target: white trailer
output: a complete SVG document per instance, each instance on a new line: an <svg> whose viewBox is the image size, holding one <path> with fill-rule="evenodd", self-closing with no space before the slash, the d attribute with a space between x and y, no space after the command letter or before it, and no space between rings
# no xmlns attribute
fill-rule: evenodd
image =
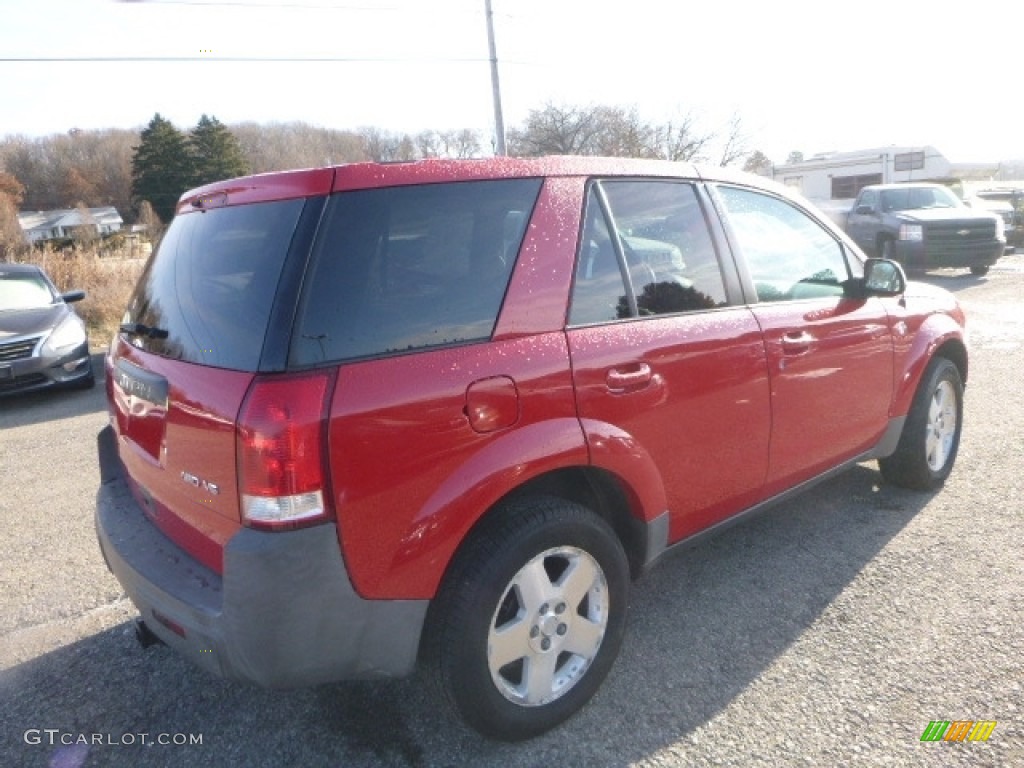
<svg viewBox="0 0 1024 768"><path fill-rule="evenodd" d="M998 171L998 165L954 164L934 147L930 146L893 146L846 152L831 152L818 154L806 160L774 166L772 176L775 180L795 189L815 204L841 226L845 225L846 214L860 190L871 184L922 181L943 183L956 187L955 191L962 195L962 188L956 188L963 179L993 178Z"/></svg>

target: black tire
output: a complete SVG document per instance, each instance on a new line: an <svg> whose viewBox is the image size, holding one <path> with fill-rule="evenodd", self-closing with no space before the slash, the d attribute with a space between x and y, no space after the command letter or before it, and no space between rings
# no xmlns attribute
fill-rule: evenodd
<svg viewBox="0 0 1024 768"><path fill-rule="evenodd" d="M882 475L888 481L897 486L926 491L938 488L950 474L957 455L962 428L963 386L959 370L951 361L941 356L931 360L926 368L913 400L896 450L891 456L878 460Z"/></svg>
<svg viewBox="0 0 1024 768"><path fill-rule="evenodd" d="M988 274L990 267L986 265L980 265L978 266L970 266L970 272L974 275L979 276L983 276Z"/></svg>
<svg viewBox="0 0 1024 768"><path fill-rule="evenodd" d="M555 498L543 497L514 501L501 509L469 538L457 555L430 610L424 656L443 695L465 721L484 736L509 742L530 738L557 726L584 706L601 685L618 654L624 632L629 586L629 566L623 547L610 526L582 505ZM511 660L500 666L498 655Z"/></svg>

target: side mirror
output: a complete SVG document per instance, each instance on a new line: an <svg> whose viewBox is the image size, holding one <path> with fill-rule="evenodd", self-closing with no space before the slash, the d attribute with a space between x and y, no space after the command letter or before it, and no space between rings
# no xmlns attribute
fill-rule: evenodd
<svg viewBox="0 0 1024 768"><path fill-rule="evenodd" d="M873 206L869 205L860 205L855 209L855 213L862 215L867 215L874 214L875 210Z"/></svg>
<svg viewBox="0 0 1024 768"><path fill-rule="evenodd" d="M73 290L75 291L70 291L61 295L62 300L67 303L72 303L80 301L84 299L86 295L85 291L81 290Z"/></svg>
<svg viewBox="0 0 1024 768"><path fill-rule="evenodd" d="M875 258L870 258L865 262L863 283L865 296L896 296L906 291L906 278L902 267L896 262L889 259Z"/></svg>

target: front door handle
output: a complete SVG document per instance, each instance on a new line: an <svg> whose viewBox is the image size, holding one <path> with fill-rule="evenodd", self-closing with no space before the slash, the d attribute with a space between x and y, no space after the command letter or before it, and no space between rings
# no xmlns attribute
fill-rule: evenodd
<svg viewBox="0 0 1024 768"><path fill-rule="evenodd" d="M645 388L651 382L653 375L651 367L645 363L635 363L630 365L613 368L608 371L606 377L606 384L609 390L616 394L630 392Z"/></svg>

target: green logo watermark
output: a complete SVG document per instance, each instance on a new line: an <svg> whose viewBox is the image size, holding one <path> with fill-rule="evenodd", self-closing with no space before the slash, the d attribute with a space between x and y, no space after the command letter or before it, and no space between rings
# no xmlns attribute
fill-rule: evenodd
<svg viewBox="0 0 1024 768"><path fill-rule="evenodd" d="M920 738L921 741L987 741L997 724L997 721L930 721Z"/></svg>

